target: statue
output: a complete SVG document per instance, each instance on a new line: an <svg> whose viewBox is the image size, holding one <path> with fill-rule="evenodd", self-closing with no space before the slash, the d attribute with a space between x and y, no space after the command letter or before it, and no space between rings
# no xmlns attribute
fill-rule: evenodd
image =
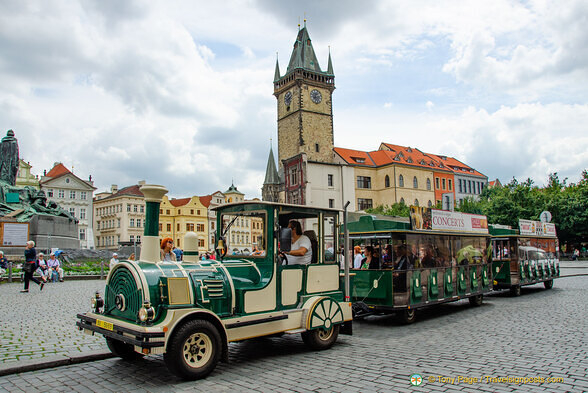
<svg viewBox="0 0 588 393"><path fill-rule="evenodd" d="M15 138L13 130L8 130L6 137L2 138L0 146L0 181L3 181L13 186L15 185L19 166L19 152L17 139Z"/></svg>

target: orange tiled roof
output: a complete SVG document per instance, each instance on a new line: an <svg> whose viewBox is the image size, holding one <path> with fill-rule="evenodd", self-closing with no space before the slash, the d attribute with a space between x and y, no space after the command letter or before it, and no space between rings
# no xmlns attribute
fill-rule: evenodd
<svg viewBox="0 0 588 393"><path fill-rule="evenodd" d="M61 176L65 174L72 173L61 163L59 163L53 167L46 175L48 177L56 177Z"/></svg>
<svg viewBox="0 0 588 393"><path fill-rule="evenodd" d="M183 206L189 203L191 199L192 198L182 198L180 199L170 199L169 201L172 205L176 207Z"/></svg>
<svg viewBox="0 0 588 393"><path fill-rule="evenodd" d="M209 207L212 200L212 195L205 195L207 196L203 196L199 197L202 204L203 205L208 208Z"/></svg>
<svg viewBox="0 0 588 393"><path fill-rule="evenodd" d="M486 176L467 165L456 159L452 157L442 156L444 155L429 154L432 156L436 157L440 160L450 169L456 174L465 174L483 177Z"/></svg>

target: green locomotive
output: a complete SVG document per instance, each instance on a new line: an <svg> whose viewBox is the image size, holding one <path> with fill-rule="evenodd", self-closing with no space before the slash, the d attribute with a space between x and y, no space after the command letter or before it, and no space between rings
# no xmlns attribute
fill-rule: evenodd
<svg viewBox="0 0 588 393"><path fill-rule="evenodd" d="M183 263L161 261L158 228L160 201L167 191L163 186L145 185L141 188L146 200L146 220L140 261L121 261L109 272L103 297L99 292L92 299L92 311L78 315L78 328L90 334L99 333L105 337L109 348L115 355L128 359L150 354L163 354L165 362L171 372L185 379L197 379L205 377L213 370L219 360L228 360L228 343L263 336L300 333L305 343L313 349L325 349L331 347L340 333L351 334L352 313L351 303L344 301L339 266L330 255L331 248L337 249L337 234L340 211L333 209L317 209L308 207L261 202L245 202L223 205L217 208L217 260L199 260L197 250L198 239L195 233L189 233L184 242L185 250ZM291 220L297 220L312 239L312 263L307 265L291 265L278 250L289 250L291 236L286 228ZM239 224L249 230L236 235L230 228ZM230 247L238 243L248 243L248 247Z"/></svg>

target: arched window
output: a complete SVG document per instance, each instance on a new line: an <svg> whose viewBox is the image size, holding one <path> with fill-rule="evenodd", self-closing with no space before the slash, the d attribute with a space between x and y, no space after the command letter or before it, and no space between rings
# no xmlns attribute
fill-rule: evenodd
<svg viewBox="0 0 588 393"><path fill-rule="evenodd" d="M390 179L388 175L386 175L385 178L385 187L388 188L390 187Z"/></svg>
<svg viewBox="0 0 588 393"><path fill-rule="evenodd" d="M414 206L419 206L419 202L418 199L415 199L414 204Z"/></svg>
<svg viewBox="0 0 588 393"><path fill-rule="evenodd" d="M427 190L431 190L431 181L428 177L426 183Z"/></svg>
<svg viewBox="0 0 588 393"><path fill-rule="evenodd" d="M428 202L428 207L431 208L432 206L432 202L430 199Z"/></svg>
<svg viewBox="0 0 588 393"><path fill-rule="evenodd" d="M399 175L399 187L404 187L404 180L403 175Z"/></svg>
<svg viewBox="0 0 588 393"><path fill-rule="evenodd" d="M413 188L418 188L418 180L416 176L414 176L413 181Z"/></svg>
<svg viewBox="0 0 588 393"><path fill-rule="evenodd" d="M400 204L403 204L404 206L405 202L404 198L401 198L400 200Z"/></svg>

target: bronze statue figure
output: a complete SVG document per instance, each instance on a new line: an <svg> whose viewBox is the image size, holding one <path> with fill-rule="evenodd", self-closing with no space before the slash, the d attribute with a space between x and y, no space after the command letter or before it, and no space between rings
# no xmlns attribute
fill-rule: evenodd
<svg viewBox="0 0 588 393"><path fill-rule="evenodd" d="M15 138L13 130L8 130L6 136L1 140L0 149L0 180L5 182L12 186L16 185L16 181L19 165L19 152L17 139Z"/></svg>

